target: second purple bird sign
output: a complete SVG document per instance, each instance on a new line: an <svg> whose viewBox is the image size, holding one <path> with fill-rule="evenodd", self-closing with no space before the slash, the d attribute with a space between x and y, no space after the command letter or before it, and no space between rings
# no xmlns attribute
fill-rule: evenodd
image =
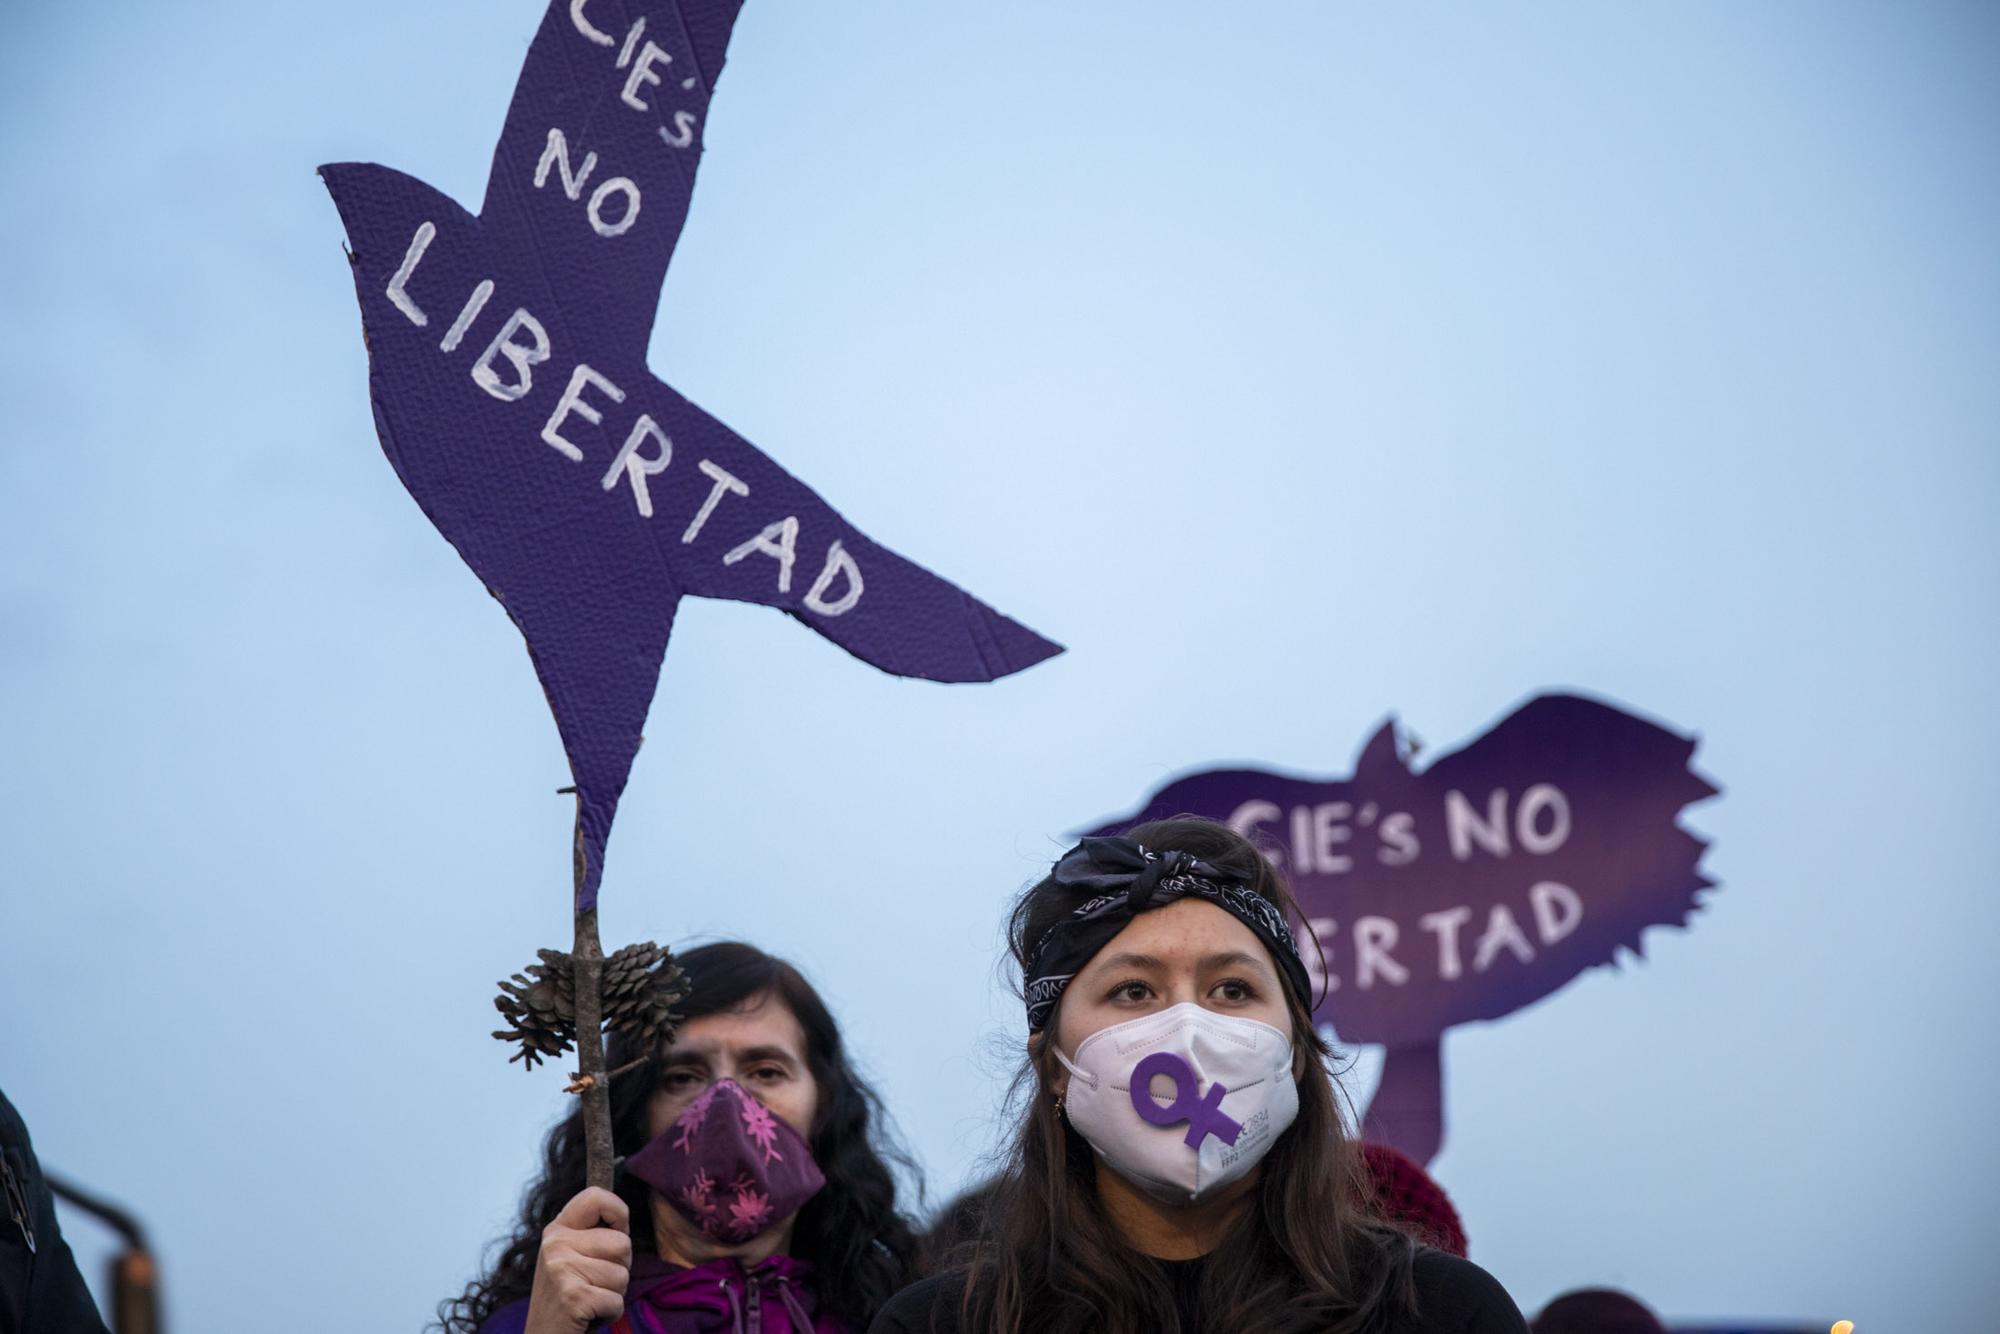
<svg viewBox="0 0 2000 1334"><path fill-rule="evenodd" d="M1114 833L1146 820L1187 812L1222 820L1255 839L1287 877L1311 928L1304 950L1324 989L1317 1017L1332 1024L1341 1041L1385 1046L1384 1078L1367 1112L1363 1133L1428 1163L1443 1142L1441 1036L1451 1026L1504 1016L1562 987L1589 966L1611 963L1619 946L1639 954L1644 927L1685 924L1711 881L1699 868L1707 844L1678 824L1680 810L1719 791L1690 767L1696 741L1607 705L1570 694L1534 697L1480 738L1416 771L1402 751L1394 722L1385 723L1362 749L1351 777L1320 780L1243 767L1190 772L1155 792L1136 815L1091 832Z"/></svg>
<svg viewBox="0 0 2000 1334"><path fill-rule="evenodd" d="M592 1183L610 1185L610 1132L600 1024L656 1039L670 1026L675 970L650 943L601 958L595 912L609 832L637 750L679 600L691 595L774 605L857 657L891 674L949 682L988 682L1045 660L1060 648L863 533L773 459L651 373L645 359L662 281L689 209L713 93L741 0L554 0L545 13L518 80L477 215L422 181L378 164L345 163L320 168L347 230L369 357L370 392L379 441L406 488L521 630L565 745L576 791L573 954L548 951L497 1000L527 1065L578 1045Z"/></svg>

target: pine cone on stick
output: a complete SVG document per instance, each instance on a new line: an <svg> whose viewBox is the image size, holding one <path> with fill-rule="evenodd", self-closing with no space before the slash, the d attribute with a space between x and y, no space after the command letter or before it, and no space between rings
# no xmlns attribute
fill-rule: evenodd
<svg viewBox="0 0 2000 1334"><path fill-rule="evenodd" d="M546 948L537 952L539 962L499 983L500 993L493 1002L510 1027L494 1031L493 1037L520 1046L509 1061L522 1061L529 1070L545 1058L560 1056L576 1043L575 970L570 954ZM619 949L603 961L602 1015L605 1029L638 1038L650 1053L672 1041L679 1017L671 1007L685 995L685 978L669 951L649 941Z"/></svg>
<svg viewBox="0 0 2000 1334"><path fill-rule="evenodd" d="M494 1038L520 1044L510 1061L524 1061L524 1068L532 1069L541 1059L562 1054L575 1044L575 1012L574 971L569 954L546 949L538 951L539 962L499 984L501 993L493 1003L511 1027L493 1032Z"/></svg>
<svg viewBox="0 0 2000 1334"><path fill-rule="evenodd" d="M679 1018L672 1006L686 994L684 975L667 950L649 941L616 950L605 963L603 1012L607 1029L639 1040L648 1052L659 1050L672 1041Z"/></svg>

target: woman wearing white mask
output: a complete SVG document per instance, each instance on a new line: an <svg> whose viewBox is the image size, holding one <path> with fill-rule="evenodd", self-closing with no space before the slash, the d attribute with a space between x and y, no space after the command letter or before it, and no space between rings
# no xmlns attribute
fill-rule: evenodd
<svg viewBox="0 0 2000 1334"><path fill-rule="evenodd" d="M1419 1244L1364 1212L1358 1154L1344 1134L1326 1062L1330 1052L1311 1024L1310 981L1287 922L1294 905L1271 867L1252 845L1219 823L1181 818L1136 827L1123 839L1086 839L1016 903L1009 932L1028 1010L1028 1065L1017 1088L1031 1093L1007 1169L993 1187L983 1224L954 1269L903 1290L871 1326L877 1334L1324 1334L1525 1334L1525 1323L1504 1290L1480 1268Z"/></svg>

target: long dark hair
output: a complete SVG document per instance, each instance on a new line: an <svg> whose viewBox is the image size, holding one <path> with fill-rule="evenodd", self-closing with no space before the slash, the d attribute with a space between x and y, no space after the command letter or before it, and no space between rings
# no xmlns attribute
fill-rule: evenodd
<svg viewBox="0 0 2000 1334"><path fill-rule="evenodd" d="M1360 1154L1344 1131L1328 1068L1331 1050L1313 1027L1307 1001L1287 993L1298 1063L1299 1116L1269 1152L1247 1208L1200 1270L1199 1328L1351 1334L1387 1328L1414 1303L1412 1239L1365 1212ZM1160 1334L1180 1327L1170 1284L1158 1263L1126 1244L1097 1197L1095 1155L1055 1106L1052 1024L1016 1079L1011 1107L1025 1105L1020 1130L992 1192L979 1238L960 1253L969 1270L960 1317L968 1334ZM1218 823L1185 817L1139 825L1127 835L1150 849L1188 852L1230 873L1296 919L1296 906L1271 865L1251 843ZM1053 921L1076 906L1071 895L1046 878L1023 892L1010 917L1009 942L1016 961L1026 968L1029 949Z"/></svg>
<svg viewBox="0 0 2000 1334"><path fill-rule="evenodd" d="M828 1184L797 1214L790 1254L811 1263L820 1308L857 1330L865 1328L880 1305L914 1277L918 1241L908 1220L898 1209L892 1164L914 1174L911 1158L894 1142L880 1100L850 1065L838 1028L820 996L794 966L743 942L719 942L675 954L687 980L688 994L677 1008L686 1019L724 1012L764 995L777 997L798 1021L806 1039L806 1057L820 1096L809 1142ZM491 1267L459 1296L440 1305L438 1324L448 1334L474 1334L496 1310L531 1293L542 1230L586 1183L586 1156L580 1113L571 1113L547 1137L540 1174L526 1191L515 1227ZM614 1153L628 1156L649 1141L648 1104L662 1077L657 1052L641 1052L630 1039L613 1036L606 1057L611 1070L643 1057L646 1063L615 1080L611 1094ZM648 1254L655 1247L648 1185L622 1172L613 1187L630 1209L634 1254Z"/></svg>

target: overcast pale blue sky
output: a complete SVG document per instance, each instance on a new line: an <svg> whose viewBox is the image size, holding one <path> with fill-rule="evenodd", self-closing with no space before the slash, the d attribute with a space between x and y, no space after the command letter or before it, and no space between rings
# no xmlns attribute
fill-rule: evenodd
<svg viewBox="0 0 2000 1334"><path fill-rule="evenodd" d="M884 679L767 609L686 603L608 860L606 938L745 936L797 958L830 995L941 1195L974 1171L1019 1014L994 977L1002 903L1077 827L1130 806L1175 770L1227 758L1330 773L1392 709L1435 748L1469 737L1537 688L1580 687L1695 732L1725 797L1691 812L1723 885L1689 931L1652 931L1643 965L1595 972L1522 1014L1447 1038L1450 1141L1437 1165L1483 1262L1530 1308L1579 1283L1624 1284L1676 1318L1855 1318L1863 1332L1984 1328L1997 1304L1993 941L2000 380L2000 11L1981 3L835 5L749 0L714 104L700 189L663 296L653 368L824 492L863 528L1072 647L1068 656L989 688ZM380 159L474 205L539 0L376 0L312 8L209 2L8 7L0 20L5 447L0 460L0 1072L52 1165L135 1206L155 1230L178 1329L243 1330L304 1281L329 1295L300 1330L413 1329L463 1281L507 1216L562 1093L490 1041L492 981L568 935L563 755L515 631L401 489L374 441L355 298L317 162Z"/></svg>

